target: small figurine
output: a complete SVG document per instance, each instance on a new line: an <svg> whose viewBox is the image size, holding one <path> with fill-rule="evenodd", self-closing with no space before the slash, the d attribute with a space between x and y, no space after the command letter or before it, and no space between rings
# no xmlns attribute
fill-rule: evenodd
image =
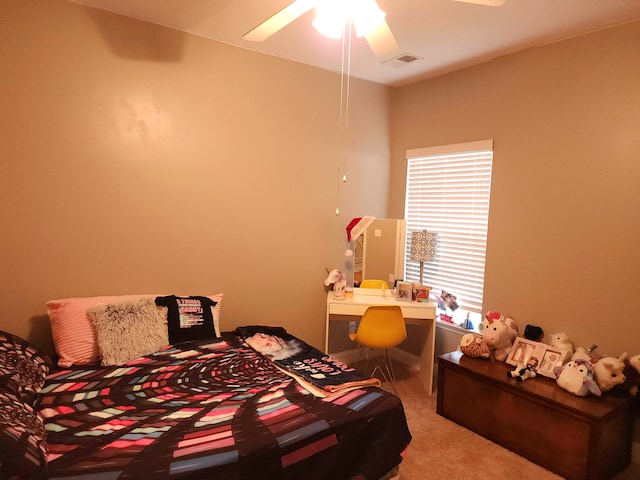
<svg viewBox="0 0 640 480"><path fill-rule="evenodd" d="M459 324L460 327L467 330L473 330L474 328L474 326L471 320L470 321L470 316L469 312L468 312L464 321Z"/></svg>
<svg viewBox="0 0 640 480"><path fill-rule="evenodd" d="M535 357L531 357L529 360L522 364L519 364L517 368L513 371L507 372L507 376L511 378L515 378L519 381L524 381L530 378L534 378L537 376L536 369L539 363L538 359Z"/></svg>

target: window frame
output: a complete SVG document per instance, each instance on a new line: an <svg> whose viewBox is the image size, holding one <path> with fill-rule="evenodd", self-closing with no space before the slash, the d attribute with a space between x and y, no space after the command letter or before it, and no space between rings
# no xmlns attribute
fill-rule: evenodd
<svg viewBox="0 0 640 480"><path fill-rule="evenodd" d="M484 283L493 162L493 140L478 141L406 150L407 168L405 199L406 241L405 246L405 280L419 282L420 274L419 262L410 259L411 239L412 232L425 229L439 234L435 262L424 263L424 283L432 287L432 298L439 297L442 289L456 296L460 310L458 320L469 312L481 315L483 306ZM478 323L478 315L474 315L474 323Z"/></svg>

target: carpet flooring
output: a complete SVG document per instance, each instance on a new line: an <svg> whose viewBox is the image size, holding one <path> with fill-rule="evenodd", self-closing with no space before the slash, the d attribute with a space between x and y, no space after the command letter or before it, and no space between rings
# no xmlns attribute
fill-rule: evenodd
<svg viewBox="0 0 640 480"><path fill-rule="evenodd" d="M557 480L563 478L498 445L436 414L437 391L430 397L420 379L414 371L398 362L394 362L397 380L395 393L402 399L409 427L413 437L400 468L400 480L459 480L497 480L506 479L529 480ZM616 476L614 480L640 480L640 465L632 463L629 467ZM391 384L383 382L383 389L393 392Z"/></svg>

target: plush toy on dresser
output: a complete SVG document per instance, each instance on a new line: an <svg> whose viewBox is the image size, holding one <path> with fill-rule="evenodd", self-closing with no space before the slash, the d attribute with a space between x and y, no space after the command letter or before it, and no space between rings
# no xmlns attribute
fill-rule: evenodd
<svg viewBox="0 0 640 480"><path fill-rule="evenodd" d="M568 334L564 332L559 332L551 335L551 346L562 353L561 363L564 364L571 360L574 353L574 346L570 339Z"/></svg>
<svg viewBox="0 0 640 480"><path fill-rule="evenodd" d="M627 391L639 401L640 401L639 387L640 385L640 354L634 356L629 358L625 370L627 378Z"/></svg>
<svg viewBox="0 0 640 480"><path fill-rule="evenodd" d="M495 359L499 361L505 361L512 347L514 341L518 334L517 324L515 320L498 312L488 311L481 325L481 333L486 342L493 350Z"/></svg>
<svg viewBox="0 0 640 480"><path fill-rule="evenodd" d="M461 338L460 349L464 355L475 358L490 358L491 348L483 337L472 333L468 333Z"/></svg>
<svg viewBox="0 0 640 480"><path fill-rule="evenodd" d="M628 358L626 351L617 358L613 357L602 357L594 365L595 378L601 390L606 391L614 390L628 394L634 397L634 403L636 408L640 409L640 395L639 391L640 381L640 355L636 355Z"/></svg>
<svg viewBox="0 0 640 480"><path fill-rule="evenodd" d="M608 356L600 358L594 365L594 373L595 379L601 391L608 391L625 382L626 378L624 374L625 364L624 360L626 359L627 353L625 352L617 358Z"/></svg>
<svg viewBox="0 0 640 480"><path fill-rule="evenodd" d="M558 366L553 369L557 379L557 383L560 387L577 396L586 396L591 395L601 396L601 390L594 380L593 367L590 361L582 359L574 359L563 365Z"/></svg>

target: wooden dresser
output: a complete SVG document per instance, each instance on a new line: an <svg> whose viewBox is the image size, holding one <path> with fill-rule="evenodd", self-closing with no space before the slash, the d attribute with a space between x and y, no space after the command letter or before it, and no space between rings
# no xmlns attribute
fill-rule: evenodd
<svg viewBox="0 0 640 480"><path fill-rule="evenodd" d="M515 368L507 363L467 357L458 351L438 356L437 413L465 427L555 473L569 480L594 480L609 479L630 463L635 416L630 398L609 392L600 397L578 397L560 388L554 380L541 376L522 382L507 377L507 372Z"/></svg>

